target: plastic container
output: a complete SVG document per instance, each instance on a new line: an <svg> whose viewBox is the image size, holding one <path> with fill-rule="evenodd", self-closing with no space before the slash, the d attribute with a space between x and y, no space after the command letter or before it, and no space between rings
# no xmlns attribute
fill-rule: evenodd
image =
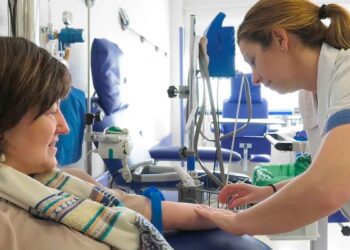
<svg viewBox="0 0 350 250"><path fill-rule="evenodd" d="M311 159L310 155L304 155L299 157L298 157L295 163L285 164L266 165L260 166L255 166L253 174L253 184L259 186L265 186L270 184L274 184L294 177L299 175L305 171L311 163Z"/></svg>
<svg viewBox="0 0 350 250"><path fill-rule="evenodd" d="M200 183L193 187L189 187L183 186L181 182L177 185L178 189L178 201L181 202L194 203L198 204L202 204L204 199L202 190L203 188L203 183Z"/></svg>

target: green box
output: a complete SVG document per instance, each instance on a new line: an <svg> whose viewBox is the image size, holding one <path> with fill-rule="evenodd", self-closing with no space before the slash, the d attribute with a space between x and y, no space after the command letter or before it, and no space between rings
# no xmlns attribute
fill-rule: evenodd
<svg viewBox="0 0 350 250"><path fill-rule="evenodd" d="M281 181L287 180L294 177L299 175L305 171L311 163L311 155L304 155L298 157L295 163L283 164L268 165L256 166L253 173L253 184L257 186L264 186L277 183Z"/></svg>

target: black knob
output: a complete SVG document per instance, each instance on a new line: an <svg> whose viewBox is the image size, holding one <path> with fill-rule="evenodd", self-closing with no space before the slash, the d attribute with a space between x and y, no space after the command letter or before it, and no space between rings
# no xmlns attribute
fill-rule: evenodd
<svg viewBox="0 0 350 250"><path fill-rule="evenodd" d="M168 91L167 89L168 97L171 98L176 97L178 92L177 88L174 86L169 86Z"/></svg>
<svg viewBox="0 0 350 250"><path fill-rule="evenodd" d="M95 113L95 117L94 117L96 122L101 122L103 120L104 116L104 112L101 110L100 110Z"/></svg>
<svg viewBox="0 0 350 250"><path fill-rule="evenodd" d="M350 227L348 226L343 226L341 231L344 236L350 236Z"/></svg>
<svg viewBox="0 0 350 250"><path fill-rule="evenodd" d="M94 120L94 114L90 113L86 113L85 116L85 124L88 125L92 125Z"/></svg>

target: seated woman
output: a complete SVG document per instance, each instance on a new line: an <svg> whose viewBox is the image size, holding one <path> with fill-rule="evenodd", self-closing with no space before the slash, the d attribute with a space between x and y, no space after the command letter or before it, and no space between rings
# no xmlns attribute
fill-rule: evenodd
<svg viewBox="0 0 350 250"><path fill-rule="evenodd" d="M171 249L170 245L149 221L152 217L150 201L142 196L127 194L119 190L112 190L101 187L88 175L78 169L71 169L64 172L56 168L56 149L55 144L58 140L58 135L67 133L69 129L59 107L60 100L66 96L70 89L71 79L67 68L45 50L22 38L0 37L0 181L0 249L115 249ZM199 216L193 210L193 204L162 201L162 218L164 230L177 229L193 230L214 228L213 224Z"/></svg>

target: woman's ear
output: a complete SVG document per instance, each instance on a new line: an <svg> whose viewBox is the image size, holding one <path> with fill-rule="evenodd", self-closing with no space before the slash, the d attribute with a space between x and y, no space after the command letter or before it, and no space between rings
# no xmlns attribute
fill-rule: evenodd
<svg viewBox="0 0 350 250"><path fill-rule="evenodd" d="M275 43L279 46L281 50L285 52L288 51L289 40L288 39L288 34L286 30L282 28L274 28L272 31L272 37Z"/></svg>

